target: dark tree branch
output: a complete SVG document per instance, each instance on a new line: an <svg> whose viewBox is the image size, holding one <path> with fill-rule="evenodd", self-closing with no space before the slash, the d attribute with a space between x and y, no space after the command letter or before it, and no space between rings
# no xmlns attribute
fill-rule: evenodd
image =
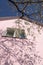
<svg viewBox="0 0 43 65"><path fill-rule="evenodd" d="M39 1L39 0L36 2L32 2L31 0L27 1L17 2L11 0L7 0L10 2L15 6L18 11L19 12L23 15L21 17L25 16L24 15L28 17L31 15L33 15L39 13L40 14L39 10L38 12L33 12L35 13L29 14L29 15L24 12L25 9L30 2L30 4L33 3L42 3L43 1ZM25 5L21 11L17 4L24 4Z"/></svg>
<svg viewBox="0 0 43 65"><path fill-rule="evenodd" d="M20 1L22 2L18 1L20 2L14 2L17 4L24 4L29 3L27 4L32 3L42 3L43 1L38 1L34 2L33 0L33 2L30 0L28 1ZM12 0L8 0L10 1Z"/></svg>
<svg viewBox="0 0 43 65"><path fill-rule="evenodd" d="M28 15L19 9L18 5L14 2L11 0L8 1L10 2L15 6L18 11L19 12L23 15L22 16L26 15L28 17L30 16ZM22 9L24 10L27 5Z"/></svg>

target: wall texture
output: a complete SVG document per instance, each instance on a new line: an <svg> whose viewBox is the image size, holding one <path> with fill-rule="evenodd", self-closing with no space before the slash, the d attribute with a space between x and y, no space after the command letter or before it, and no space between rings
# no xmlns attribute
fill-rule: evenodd
<svg viewBox="0 0 43 65"><path fill-rule="evenodd" d="M34 24L36 23L30 23L32 22L21 19L11 19L13 20L8 20L0 21L0 64L3 65L43 65L43 27L40 25ZM17 28L24 29L25 30L26 38L26 39L13 38L7 37L3 37L1 36L3 32L4 31L8 28L7 27L13 28Z"/></svg>

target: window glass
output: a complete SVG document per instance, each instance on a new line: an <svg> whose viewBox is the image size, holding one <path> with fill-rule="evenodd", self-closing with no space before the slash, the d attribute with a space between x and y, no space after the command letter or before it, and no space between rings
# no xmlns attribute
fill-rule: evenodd
<svg viewBox="0 0 43 65"><path fill-rule="evenodd" d="M20 38L25 38L25 31L22 29L20 32Z"/></svg>
<svg viewBox="0 0 43 65"><path fill-rule="evenodd" d="M25 31L22 29L15 29L14 36L13 37L21 38L25 38Z"/></svg>
<svg viewBox="0 0 43 65"><path fill-rule="evenodd" d="M10 36L13 37L14 33L14 28L7 28L7 31L6 36Z"/></svg>

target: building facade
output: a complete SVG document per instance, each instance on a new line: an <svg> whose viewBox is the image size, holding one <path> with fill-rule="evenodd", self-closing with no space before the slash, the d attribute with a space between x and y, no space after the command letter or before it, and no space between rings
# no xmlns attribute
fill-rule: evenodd
<svg viewBox="0 0 43 65"><path fill-rule="evenodd" d="M21 19L23 18L17 18L12 17L8 18L0 18L0 64L3 65L43 65L43 26L39 24L35 23L32 21L26 18Z"/></svg>

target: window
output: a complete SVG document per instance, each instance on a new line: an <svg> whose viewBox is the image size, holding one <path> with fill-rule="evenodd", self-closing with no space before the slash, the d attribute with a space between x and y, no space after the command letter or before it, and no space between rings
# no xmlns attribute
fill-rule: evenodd
<svg viewBox="0 0 43 65"><path fill-rule="evenodd" d="M24 29L14 28L7 28L6 33L6 34L2 36L14 37L23 39L26 38L25 34L25 30Z"/></svg>

